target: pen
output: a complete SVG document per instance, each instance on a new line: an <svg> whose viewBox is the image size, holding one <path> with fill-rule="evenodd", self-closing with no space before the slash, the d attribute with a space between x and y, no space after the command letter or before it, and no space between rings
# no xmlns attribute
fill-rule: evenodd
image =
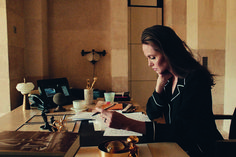
<svg viewBox="0 0 236 157"><path fill-rule="evenodd" d="M107 110L117 104L115 103L103 109L106 110ZM101 113L102 112L96 112L91 116L94 116Z"/></svg>
<svg viewBox="0 0 236 157"><path fill-rule="evenodd" d="M89 89L90 87L90 80L89 79L85 80L87 81L86 89Z"/></svg>

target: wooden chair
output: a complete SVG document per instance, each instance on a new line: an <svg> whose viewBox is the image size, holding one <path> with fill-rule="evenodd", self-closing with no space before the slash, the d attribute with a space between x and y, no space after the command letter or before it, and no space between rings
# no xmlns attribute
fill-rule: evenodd
<svg viewBox="0 0 236 157"><path fill-rule="evenodd" d="M236 155L236 107L232 115L215 115L215 120L231 120L230 128L229 132L229 136L228 139L220 140L216 142L215 153L215 157L235 157Z"/></svg>

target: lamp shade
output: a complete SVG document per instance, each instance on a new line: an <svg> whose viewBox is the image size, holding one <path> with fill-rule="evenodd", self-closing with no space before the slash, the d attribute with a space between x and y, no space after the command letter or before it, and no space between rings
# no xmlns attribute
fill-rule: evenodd
<svg viewBox="0 0 236 157"><path fill-rule="evenodd" d="M26 82L22 83L18 83L16 87L16 89L20 92L21 92L22 95L30 93L30 90L31 92L34 88L34 84L31 82L24 83Z"/></svg>

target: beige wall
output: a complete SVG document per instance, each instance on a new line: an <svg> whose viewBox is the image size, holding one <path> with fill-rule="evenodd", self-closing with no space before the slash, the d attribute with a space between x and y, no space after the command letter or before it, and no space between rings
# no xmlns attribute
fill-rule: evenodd
<svg viewBox="0 0 236 157"><path fill-rule="evenodd" d="M52 0L48 2L48 44L49 58L48 62L49 68L49 78L62 77L67 77L71 86L75 88L85 88L87 77L91 80L93 79L93 74L98 77L95 88L103 90L124 91L128 90L128 46L127 8L127 4L126 0L122 0L118 1L114 0L105 0L69 1L71 2L65 1ZM106 50L107 54L103 57L94 65L87 61L86 56L81 56L81 50L90 51L93 49L96 51L101 51Z"/></svg>
<svg viewBox="0 0 236 157"><path fill-rule="evenodd" d="M117 91L128 91L128 41L127 0L122 0L118 1L114 0L73 0L69 1L59 0L7 0L7 19L8 29L10 73L11 105L12 109L20 105L22 101L22 95L15 89L17 82L22 82L24 77L36 85L36 80L46 78L50 78L67 77L71 87L78 88L85 88L87 78L93 80L93 74L98 77L95 88L108 91L112 90ZM93 49L100 51L106 50L107 54L103 57L94 65L88 61L85 56L80 55L83 49L90 52ZM16 26L17 32L13 33L13 26Z"/></svg>
<svg viewBox="0 0 236 157"><path fill-rule="evenodd" d="M187 24L186 26L187 18L186 20L187 10L187 0L164 0L164 25L166 25L172 27L180 37L182 40L186 41L186 30Z"/></svg>
<svg viewBox="0 0 236 157"><path fill-rule="evenodd" d="M0 105L1 103L0 111L0 115L9 111L10 111L10 93L9 68L8 52L8 48L7 25L6 4L5 0L0 0L0 41L0 68L1 66L0 75L0 88L1 86L0 93L1 97L0 98Z"/></svg>
<svg viewBox="0 0 236 157"><path fill-rule="evenodd" d="M48 44L49 58L48 62L49 66L49 78L67 77L71 86L77 88L85 88L87 77L91 80L93 79L93 72L98 78L95 88L107 90L112 90L111 73L111 30L110 26L111 18L110 0L88 0L84 1L80 0L65 1L59 0L50 0L48 3ZM96 51L101 51L106 50L107 54L103 57L101 57L100 61L95 64L95 71L92 63L89 62L86 57L81 55L81 50L90 51L93 49Z"/></svg>
<svg viewBox="0 0 236 157"><path fill-rule="evenodd" d="M227 17L226 45L226 53L225 76L226 76L225 83L225 92L224 109L226 114L232 114L236 106L235 88L236 86L236 61L235 63L236 55L236 44L235 46L236 40L236 16L235 18L236 12L236 1L234 0L227 0Z"/></svg>
<svg viewBox="0 0 236 157"><path fill-rule="evenodd" d="M161 8L138 7L129 7L129 90L131 93L131 97L136 101L145 109L146 107L146 103L148 99L151 95L154 90L155 85L156 81L157 75L148 65L147 59L145 57L142 50L141 46L141 42L140 40L142 31L147 27L149 27L156 24L161 24L162 19ZM143 6L144 5L148 5L147 1L142 1Z"/></svg>
<svg viewBox="0 0 236 157"><path fill-rule="evenodd" d="M114 0L110 0L110 6L111 10L110 11L111 16L110 25L111 31L110 35L111 35L110 39L111 45L111 68L112 86L112 90L115 91L119 92L128 91L128 10L127 1L125 0L118 0L120 1Z"/></svg>
<svg viewBox="0 0 236 157"><path fill-rule="evenodd" d="M188 0L187 3L187 43L194 52L198 60L202 63L202 57L208 57L208 67L211 72L216 75L215 80L216 85L213 87L212 91L213 105L213 109L215 113L223 113L224 95L224 90L225 68L225 43L226 37L225 33L226 27L226 1L210 0L203 1L193 0Z"/></svg>
<svg viewBox="0 0 236 157"><path fill-rule="evenodd" d="M25 34L25 66L24 64L25 70L25 75L27 79L28 77L28 81L33 81L36 85L36 80L49 77L48 76L48 53L47 26L47 0L42 0L38 1L34 0L30 1L24 0L24 12Z"/></svg>
<svg viewBox="0 0 236 157"><path fill-rule="evenodd" d="M144 28L160 22L160 18L156 16L160 14L160 10L139 8L133 8L128 10L126 0L85 0L73 0L69 1L57 0L6 0L7 4L7 17L8 39L8 50L4 50L5 53L0 53L6 58L9 54L9 69L7 69L8 63L2 62L5 72L10 71L10 75L2 78L5 80L4 85L8 83L7 77L10 77L10 83L11 103L13 108L21 104L22 100L21 94L16 91L15 87L18 82L22 82L24 76L29 81L36 83L37 79L45 78L64 77L68 77L71 87L81 88L85 88L85 80L93 77L93 65L81 56L81 50L90 51L94 49L98 51L106 49L107 53L95 66L95 75L98 76L98 81L95 87L100 89L120 91L130 90L134 99L144 106L153 89L155 82L156 76L147 65L145 58L143 56L139 39L141 32ZM187 41L191 48L202 56L207 56L209 59L209 68L215 73L219 75L216 80L217 85L213 90L213 103L221 105L224 103L231 104L234 102L232 85L234 74L229 72L228 73L224 82L224 75L227 71L233 71L233 44L229 45L230 42L234 41L234 36L232 32L233 18L235 14L232 7L233 0L229 0L226 7L226 1L210 0L206 0L200 3L198 0L180 0L176 1L166 0L164 2L165 7L164 20L166 25L173 27L183 40ZM225 39L229 40L227 47L227 55L225 58ZM4 0L1 0L1 11L4 11ZM224 71L224 63L227 63L225 73ZM16 33L12 30L16 26ZM0 44L3 49L5 44ZM224 83L227 83L224 91ZM127 84L129 79L129 89ZM127 21L130 21L129 26ZM4 31L4 24L2 28Z"/></svg>
<svg viewBox="0 0 236 157"><path fill-rule="evenodd" d="M95 1L91 0L83 1L64 1L52 0L48 2L48 44L49 58L48 62L49 66L49 78L62 77L67 77L71 86L77 88L85 88L87 77L91 80L93 79L93 74L98 77L95 87L103 90L124 91L128 90L128 46L127 7L126 0L122 0L118 1L114 0L99 0ZM81 56L81 52L82 48L86 51L90 51L93 49L100 51L106 50L107 54L103 57L94 65L87 61L86 56Z"/></svg>
<svg viewBox="0 0 236 157"><path fill-rule="evenodd" d="M10 89L11 107L11 109L13 109L21 104L22 104L22 95L16 90L16 86L18 82L23 82L23 78L25 77L25 72L24 61L25 63L24 54L25 39L24 24L24 1L22 0L6 0L7 12L7 21L8 45L9 65Z"/></svg>
<svg viewBox="0 0 236 157"><path fill-rule="evenodd" d="M216 85L212 90L213 100L213 108L215 113L223 113L224 95L224 84L225 50L225 41L226 19L226 1L208 0L201 2L197 0L180 0L176 1L170 0L164 0L164 25L172 27L181 38L182 40L186 41L194 53L199 62L202 62L202 57L208 57L208 67L212 73L216 75L215 79ZM144 28L152 25L157 24L158 14L153 8L130 8L129 16L130 18L130 40L129 38L130 52L130 90L134 99L139 101L144 108L148 98L154 90L156 76L151 69L147 66L147 62L143 56L140 44L140 34ZM220 13L217 11L220 10Z"/></svg>
<svg viewBox="0 0 236 157"><path fill-rule="evenodd" d="M202 57L208 57L208 67L211 72L216 75L215 80L216 86L212 89L213 101L213 108L215 113L223 113L224 95L224 90L225 56L225 46L226 14L226 1L210 0L199 1L197 0L182 0L178 1L166 0L164 9L165 9L164 15L165 17L165 25L171 26L181 38L183 40L189 45L197 59L202 63Z"/></svg>

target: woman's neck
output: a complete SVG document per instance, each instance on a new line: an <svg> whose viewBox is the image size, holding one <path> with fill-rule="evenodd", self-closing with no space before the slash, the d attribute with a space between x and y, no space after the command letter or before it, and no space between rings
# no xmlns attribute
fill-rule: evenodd
<svg viewBox="0 0 236 157"><path fill-rule="evenodd" d="M174 92L178 81L178 77L174 75L172 79L172 95Z"/></svg>

